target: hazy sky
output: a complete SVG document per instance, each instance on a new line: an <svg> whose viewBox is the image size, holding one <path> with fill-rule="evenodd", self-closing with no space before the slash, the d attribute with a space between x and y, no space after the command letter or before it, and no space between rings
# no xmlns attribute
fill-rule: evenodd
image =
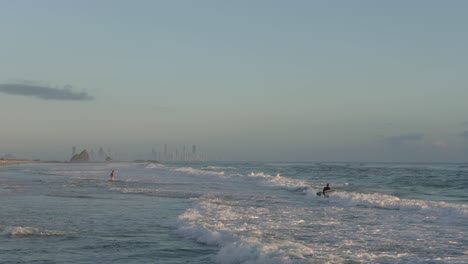
<svg viewBox="0 0 468 264"><path fill-rule="evenodd" d="M357 1L273 1L250 0L224 1L169 1L64 0L48 1L0 0L0 156L9 153L22 157L67 160L73 148L109 148L129 158L144 157L154 148L161 152L165 143L170 150L196 144L199 150L210 158L222 158L228 160L367 161L468 161L468 1Z"/></svg>

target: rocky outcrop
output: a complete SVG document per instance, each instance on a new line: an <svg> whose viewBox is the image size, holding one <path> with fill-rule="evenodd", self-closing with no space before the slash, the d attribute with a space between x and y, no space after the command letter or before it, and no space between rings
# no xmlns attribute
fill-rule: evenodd
<svg viewBox="0 0 468 264"><path fill-rule="evenodd" d="M85 148L81 153L77 154L76 154L71 158L70 162L88 162L89 160L89 155Z"/></svg>

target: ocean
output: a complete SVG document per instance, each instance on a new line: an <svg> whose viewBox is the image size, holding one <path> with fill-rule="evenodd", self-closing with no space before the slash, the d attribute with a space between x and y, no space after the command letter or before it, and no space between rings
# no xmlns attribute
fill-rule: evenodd
<svg viewBox="0 0 468 264"><path fill-rule="evenodd" d="M230 264L283 263L468 263L468 164L336 163L297 163L275 162L263 163L202 162L198 163L95 163L73 164L27 164L0 167L0 263L226 263ZM334 190L327 198L316 195L328 182ZM116 172L116 181L109 181L109 175L113 168Z"/></svg>

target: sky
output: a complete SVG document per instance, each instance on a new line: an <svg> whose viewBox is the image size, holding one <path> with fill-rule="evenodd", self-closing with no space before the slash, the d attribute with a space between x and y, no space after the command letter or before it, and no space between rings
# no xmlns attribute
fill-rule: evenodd
<svg viewBox="0 0 468 264"><path fill-rule="evenodd" d="M213 160L263 161L458 162L468 162L468 28L468 1L397 0L393 1L358 0L354 1L303 0L284 1L270 0L208 1L54 0L0 0L0 156L10 154L20 157L47 160L68 160L73 145L80 149L109 149L121 159L147 158L153 148L160 153L166 143L170 152L195 145L203 158Z"/></svg>

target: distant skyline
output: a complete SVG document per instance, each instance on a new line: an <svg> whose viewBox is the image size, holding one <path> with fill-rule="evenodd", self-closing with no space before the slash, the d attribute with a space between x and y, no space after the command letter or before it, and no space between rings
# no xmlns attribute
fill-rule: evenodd
<svg viewBox="0 0 468 264"><path fill-rule="evenodd" d="M128 156L130 160L152 153L152 149L162 150L165 144L173 148L196 145L210 159L250 161L339 161L426 162L468 162L468 33L468 1L370 1L279 1L273 0L245 1L152 1L108 0L96 1L24 0L12 1L0 0L0 118L1 122L0 155L12 154L18 157L48 160L67 160L74 145L77 149L105 147Z"/></svg>

